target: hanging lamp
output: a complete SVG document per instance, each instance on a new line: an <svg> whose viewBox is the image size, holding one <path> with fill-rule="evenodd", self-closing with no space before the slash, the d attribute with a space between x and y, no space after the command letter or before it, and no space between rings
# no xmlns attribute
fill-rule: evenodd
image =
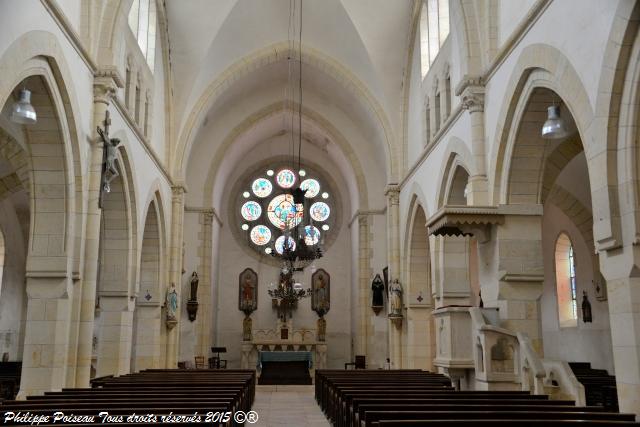
<svg viewBox="0 0 640 427"><path fill-rule="evenodd" d="M561 116L560 111L560 107L557 105L552 105L547 108L548 115L547 119L543 125L541 133L542 137L546 139L559 139L567 137L569 133L565 120Z"/></svg>
<svg viewBox="0 0 640 427"><path fill-rule="evenodd" d="M20 92L18 101L14 103L13 108L12 106L11 121L20 124L35 124L37 121L37 115L34 108L31 104L31 92L23 87Z"/></svg>

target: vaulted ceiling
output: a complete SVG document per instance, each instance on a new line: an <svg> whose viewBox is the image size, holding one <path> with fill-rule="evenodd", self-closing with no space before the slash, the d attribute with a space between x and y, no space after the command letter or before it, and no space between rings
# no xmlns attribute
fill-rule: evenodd
<svg viewBox="0 0 640 427"><path fill-rule="evenodd" d="M184 170L194 142L208 122L217 120L219 116L245 98L279 85L285 88L287 79L286 57L280 64L261 60L253 61L270 50L287 45L288 35L289 10L294 0L190 0L166 2L172 74L173 108L177 138L184 146L182 166ZM392 135L400 135L403 74L407 61L411 15L414 0L304 0L303 5L302 51L315 52L323 61L304 68L305 107L332 105L361 126L364 136L376 149L384 151L382 139L388 145ZM241 75L236 71L244 64L251 64L252 69ZM356 99L355 92L366 93L367 102ZM389 152L380 155L387 164ZM247 116L256 112L245 106ZM214 88L216 96L206 97Z"/></svg>

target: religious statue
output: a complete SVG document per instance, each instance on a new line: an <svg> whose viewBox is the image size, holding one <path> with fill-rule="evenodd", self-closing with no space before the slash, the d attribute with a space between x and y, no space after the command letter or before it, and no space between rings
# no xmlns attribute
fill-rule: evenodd
<svg viewBox="0 0 640 427"><path fill-rule="evenodd" d="M330 275L323 269L318 269L312 276L312 309L321 317L329 311L330 307Z"/></svg>
<svg viewBox="0 0 640 427"><path fill-rule="evenodd" d="M321 316L317 321L317 341L324 342L326 339L326 320Z"/></svg>
<svg viewBox="0 0 640 427"><path fill-rule="evenodd" d="M582 312L583 316L582 317L584 323L591 323L592 321L592 310L591 305L588 299L587 292L583 290Z"/></svg>
<svg viewBox="0 0 640 427"><path fill-rule="evenodd" d="M194 271L192 274L190 284L190 288L191 292L190 299L192 301L197 301L197 289L198 291L199 278L197 272Z"/></svg>
<svg viewBox="0 0 640 427"><path fill-rule="evenodd" d="M246 315L243 321L243 341L251 341L252 339L252 320L250 316Z"/></svg>
<svg viewBox="0 0 640 427"><path fill-rule="evenodd" d="M377 315L384 305L384 283L381 278L379 274L376 274L371 286L372 291L373 295L372 302L372 308Z"/></svg>
<svg viewBox="0 0 640 427"><path fill-rule="evenodd" d="M256 272L249 268L247 268L239 275L239 310L243 311L247 315L248 315L257 309L257 291L258 277Z"/></svg>
<svg viewBox="0 0 640 427"><path fill-rule="evenodd" d="M173 328L177 324L177 320L176 316L178 308L178 295L174 283L172 283L171 288L167 290L166 299L166 324L169 329Z"/></svg>
<svg viewBox="0 0 640 427"><path fill-rule="evenodd" d="M390 314L398 316L398 315L402 316L402 294L403 292L402 287L397 278L393 280L390 286L389 291L390 310Z"/></svg>
<svg viewBox="0 0 640 427"><path fill-rule="evenodd" d="M197 273L195 270L192 274L190 284L190 297L186 305L188 317L191 322L195 321L196 319L198 307L199 305L197 301L197 293L199 281Z"/></svg>
<svg viewBox="0 0 640 427"><path fill-rule="evenodd" d="M99 200L99 207L102 207L104 193L107 193L111 191L110 184L119 174L115 163L117 156L117 148L120 143L120 140L116 138L110 138L109 133L109 128L111 124L110 114L108 110L105 113L105 119L103 122L104 128L97 127L97 131L103 144L103 152L101 176L101 188Z"/></svg>

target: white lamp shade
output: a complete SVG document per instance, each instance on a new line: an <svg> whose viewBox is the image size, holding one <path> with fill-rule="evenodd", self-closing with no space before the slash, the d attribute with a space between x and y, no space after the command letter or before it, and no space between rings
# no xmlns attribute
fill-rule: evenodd
<svg viewBox="0 0 640 427"><path fill-rule="evenodd" d="M561 118L560 114L560 110L559 106L549 106L548 109L548 117L544 124L542 128L542 137L548 139L558 139L563 138L569 135L569 132L566 125L565 121Z"/></svg>
<svg viewBox="0 0 640 427"><path fill-rule="evenodd" d="M18 101L13 105L11 117L11 121L21 124L35 124L37 120L37 116L35 111L30 101L31 96L31 92L29 90L23 89L20 92L20 96Z"/></svg>

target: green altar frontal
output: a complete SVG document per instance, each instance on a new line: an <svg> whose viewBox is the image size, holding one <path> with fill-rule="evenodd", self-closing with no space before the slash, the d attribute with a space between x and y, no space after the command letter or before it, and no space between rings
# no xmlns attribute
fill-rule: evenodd
<svg viewBox="0 0 640 427"><path fill-rule="evenodd" d="M303 361L307 362L309 370L312 366L312 361L313 363L312 354L310 351L260 351L258 357L258 361L257 365L258 369L262 369L262 362L296 362Z"/></svg>

